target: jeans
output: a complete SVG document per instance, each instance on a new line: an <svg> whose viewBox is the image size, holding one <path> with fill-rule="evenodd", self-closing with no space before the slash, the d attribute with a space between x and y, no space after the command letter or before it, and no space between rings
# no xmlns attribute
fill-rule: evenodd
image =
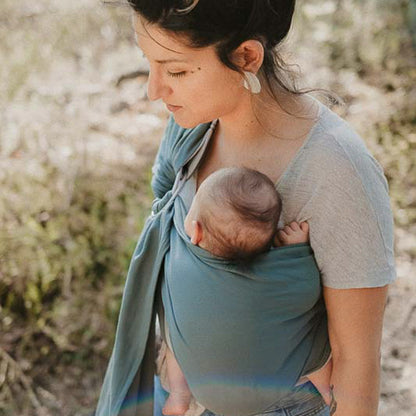
<svg viewBox="0 0 416 416"><path fill-rule="evenodd" d="M262 413L254 416L330 416L329 408L325 403L319 393L315 388L312 383L308 382L306 383L294 388L295 393L294 398L288 401L283 405L274 405ZM154 416L162 416L162 408L167 397L168 393L162 388L158 377L155 377L154 412ZM219 416L206 409L201 416Z"/></svg>

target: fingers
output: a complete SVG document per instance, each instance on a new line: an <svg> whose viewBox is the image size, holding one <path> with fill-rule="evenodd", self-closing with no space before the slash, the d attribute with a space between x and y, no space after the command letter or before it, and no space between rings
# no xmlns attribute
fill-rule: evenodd
<svg viewBox="0 0 416 416"><path fill-rule="evenodd" d="M288 245L300 243L304 243L308 242L309 238L309 227L308 223L304 221L300 223L294 221L289 224L285 226L280 230L278 230L276 234L276 238L280 241L281 245ZM278 246L277 244L274 245Z"/></svg>
<svg viewBox="0 0 416 416"><path fill-rule="evenodd" d="M299 230L300 228L299 224L296 222L294 221L290 223L289 226L292 231L296 231L295 232Z"/></svg>
<svg viewBox="0 0 416 416"><path fill-rule="evenodd" d="M290 233L285 232L284 229L279 231L278 230L277 236L280 242L284 244L284 243L288 241Z"/></svg>
<svg viewBox="0 0 416 416"><path fill-rule="evenodd" d="M289 234L283 230L279 230L277 234L280 240L282 238L287 238Z"/></svg>
<svg viewBox="0 0 416 416"><path fill-rule="evenodd" d="M305 232L309 232L309 224L306 222L301 222L300 224L300 228L303 232L307 233Z"/></svg>
<svg viewBox="0 0 416 416"><path fill-rule="evenodd" d="M295 232L304 231L304 228L301 227L308 227L308 224L305 222L299 223L294 221L289 224L285 226L284 226L282 230L287 234L292 234L290 233Z"/></svg>

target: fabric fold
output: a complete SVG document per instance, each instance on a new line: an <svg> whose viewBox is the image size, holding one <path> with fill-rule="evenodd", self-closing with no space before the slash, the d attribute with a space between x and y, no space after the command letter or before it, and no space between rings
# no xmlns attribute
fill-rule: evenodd
<svg viewBox="0 0 416 416"><path fill-rule="evenodd" d="M205 407L217 414L232 416L258 414L289 394L301 376L311 372L325 363L330 353L327 331L326 313L322 295L319 273L310 244L302 244L272 249L260 255L246 265L236 264L215 256L203 249L192 244L184 229L184 219L187 213L185 205L179 196L174 202L173 225L170 231L170 250L166 253L162 289L162 298L171 341L174 353L186 377L189 386L196 400Z"/></svg>
<svg viewBox="0 0 416 416"><path fill-rule="evenodd" d="M299 245L271 250L243 269L191 244L183 229L183 222L186 212L183 202L177 195L190 173L185 167L197 155L200 159L217 122L201 125L194 129L182 129L170 120L153 169L152 187L156 198L152 206L152 213L147 219L131 260L124 289L113 351L107 370L96 411L96 416L151 416L153 412L154 321L157 308L162 296L164 310L169 327L174 352L188 380L192 393L203 406L219 414L234 416L258 413L288 394L300 376L314 370L324 363L329 354L329 345L326 327L326 316L321 293L319 274L309 245Z"/></svg>
<svg viewBox="0 0 416 416"><path fill-rule="evenodd" d="M201 125L194 129L184 129L177 125L171 116L153 168L152 186L155 199L152 205L152 214L147 218L132 257L126 279L118 320L114 345L95 412L95 416L151 416L153 412L153 378L147 375L154 366L154 355L155 346L152 337L154 318L156 311L157 289L163 267L164 258L169 248L170 230L173 218L173 203L178 191L186 179L183 168L203 145L215 126L215 122ZM165 153L171 156L169 160L165 157Z"/></svg>

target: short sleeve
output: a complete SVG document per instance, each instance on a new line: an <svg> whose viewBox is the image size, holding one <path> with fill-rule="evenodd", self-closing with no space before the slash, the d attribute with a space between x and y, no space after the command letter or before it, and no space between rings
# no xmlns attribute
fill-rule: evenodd
<svg viewBox="0 0 416 416"><path fill-rule="evenodd" d="M175 171L171 160L172 154L171 145L175 124L172 115L169 120L159 147L152 169L152 174L151 185L155 198L162 198L173 186L175 178Z"/></svg>
<svg viewBox="0 0 416 416"><path fill-rule="evenodd" d="M311 243L322 279L323 285L333 288L352 288L379 287L390 283L396 278L394 261L393 238L393 220L388 191L388 186L382 168L369 153L364 153L353 162L347 157L341 157L331 163L314 191L307 208Z"/></svg>

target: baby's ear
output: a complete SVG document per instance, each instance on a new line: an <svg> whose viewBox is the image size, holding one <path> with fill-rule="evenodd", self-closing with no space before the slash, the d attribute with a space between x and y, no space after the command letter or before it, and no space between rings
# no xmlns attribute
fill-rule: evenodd
<svg viewBox="0 0 416 416"><path fill-rule="evenodd" d="M196 220L193 220L191 224L191 243L195 245L198 245L202 238L202 228L201 223Z"/></svg>

